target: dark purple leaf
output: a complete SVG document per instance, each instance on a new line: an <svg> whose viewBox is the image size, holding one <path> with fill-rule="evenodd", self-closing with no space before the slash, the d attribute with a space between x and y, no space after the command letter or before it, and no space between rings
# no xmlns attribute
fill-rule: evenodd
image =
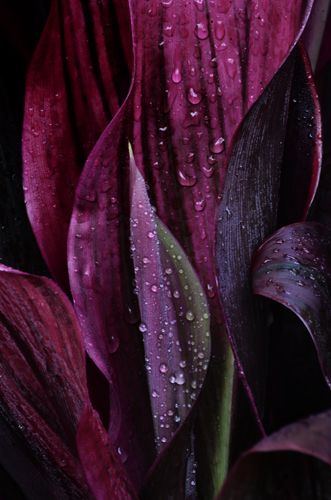
<svg viewBox="0 0 331 500"><path fill-rule="evenodd" d="M306 327L315 345L323 373L331 389L331 314L329 305L331 294L331 263L330 256L331 242L330 235L323 226L312 222L305 222L291 225L280 229L265 241L256 253L253 264L253 292L282 304L296 314Z"/></svg>
<svg viewBox="0 0 331 500"><path fill-rule="evenodd" d="M57 287L49 280L19 273L3 266L0 270L0 336L1 350L0 369L0 420L1 462L29 498L88 498L88 492L74 447L76 430L87 396L84 366L84 356L78 326L70 304Z"/></svg>
<svg viewBox="0 0 331 500"><path fill-rule="evenodd" d="M114 452L107 435L100 421L98 414L89 406L84 412L80 420L76 439L78 452L86 477L87 481L96 500L129 500L137 498L136 494L128 481L124 467L119 465L119 459L118 454Z"/></svg>
<svg viewBox="0 0 331 500"><path fill-rule="evenodd" d="M26 274L1 266L0 273L0 463L21 488L27 498L35 500L49 498L54 499L89 499L91 495L84 478L83 471L76 448L76 432L85 407L89 406L85 372L85 358L78 324L71 304L58 287L48 279ZM123 475L119 456L111 462L112 473L116 478L116 484L121 483L123 488L127 489L127 482ZM87 430L80 440L80 447L87 446L96 455L99 445L90 439ZM89 417L90 425L99 427L100 439L107 440L107 435L98 422ZM91 464L84 462L85 472L92 474Z"/></svg>
<svg viewBox="0 0 331 500"><path fill-rule="evenodd" d="M118 108L128 89L129 75L122 52L114 5L105 0L99 2L65 1L53 0L49 19L33 58L26 81L26 90L23 147L25 199L30 220L41 250L51 272L63 286L67 286L67 234L76 185L86 158L101 133ZM129 20L126 26L122 18L124 31L129 34Z"/></svg>
<svg viewBox="0 0 331 500"><path fill-rule="evenodd" d="M296 49L276 75L261 97L246 117L235 139L229 162L228 171L219 212L217 232L217 260L220 294L228 332L235 352L241 376L256 407L260 421L263 414L268 338L264 321L265 317L259 303L254 301L250 285L250 266L253 252L276 227L279 205L279 192L284 168L291 168L291 163L287 163L288 155L284 154L284 143L286 136L287 125L291 123L292 117L289 113L289 101L291 94L292 80L305 89L311 74L302 71L301 53ZM304 181L306 197L304 201L299 197L293 198L290 214L298 212L299 207L309 207L316 187L319 166L314 154L310 154L311 168L305 167L307 177ZM302 112L318 116L318 110L314 108L315 100L311 98ZM306 147L300 148L295 147L297 159L304 158L301 164L305 165ZM302 120L302 126L307 126L317 137L318 127L310 128L311 120ZM298 176L295 172L287 175L293 182ZM298 118L297 109L294 115L294 123ZM313 141L309 141L310 146L315 148Z"/></svg>
<svg viewBox="0 0 331 500"><path fill-rule="evenodd" d="M331 492L331 477L330 473L331 459L331 412L328 411L290 425L284 428L261 441L250 450L244 454L232 470L217 500L281 500L285 499L316 500L326 500L330 498Z"/></svg>

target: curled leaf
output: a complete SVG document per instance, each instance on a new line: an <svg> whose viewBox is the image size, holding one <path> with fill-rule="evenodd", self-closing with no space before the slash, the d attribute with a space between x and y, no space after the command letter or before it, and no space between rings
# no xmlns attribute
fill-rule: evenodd
<svg viewBox="0 0 331 500"><path fill-rule="evenodd" d="M261 441L242 456L231 472L222 490L217 498L221 500L266 500L264 499L281 500L287 498L326 500L330 497L331 491L330 471L331 461L331 412L327 411L290 425L284 428Z"/></svg>
<svg viewBox="0 0 331 500"><path fill-rule="evenodd" d="M331 270L330 251L331 245L330 234L323 226L313 222L305 222L283 227L266 240L255 254L253 265L253 289L254 293L271 299L283 305L296 314L306 327L314 343L323 372L329 387L331 387L331 315L329 305L331 294Z"/></svg>

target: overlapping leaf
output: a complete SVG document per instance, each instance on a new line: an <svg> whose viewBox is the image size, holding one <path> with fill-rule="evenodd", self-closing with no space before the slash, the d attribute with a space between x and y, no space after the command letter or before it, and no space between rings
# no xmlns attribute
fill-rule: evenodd
<svg viewBox="0 0 331 500"><path fill-rule="evenodd" d="M76 448L76 432L85 407L89 407L85 374L85 359L78 324L71 305L57 286L48 279L20 273L1 265L0 272L0 424L0 463L19 485L26 498L37 499L51 498L86 499L92 497L83 475L93 472L93 468L98 468L98 461L81 465ZM130 487L126 479L119 456L110 462L111 468L110 482L113 486L114 498L131 498ZM88 428L81 440L83 446L91 439L92 433ZM99 446L94 440L88 448L96 454ZM100 427L99 432L107 442L107 433ZM126 497L121 497L116 490L128 492ZM105 461L102 467L110 463Z"/></svg>
<svg viewBox="0 0 331 500"><path fill-rule="evenodd" d="M217 260L220 291L227 327L241 371L241 375L256 404L259 415L263 415L264 385L266 378L266 357L268 340L265 330L263 312L253 298L250 286L250 269L253 252L276 227L278 214L282 207L279 197L282 177L286 179L291 165L284 146L288 124L290 129L298 120L298 111L289 115L289 103L293 79L295 88L306 89L311 76L307 67L303 65L300 53L296 49L276 75L261 97L246 118L236 137L231 154L225 186L219 212L217 235ZM292 198L292 205L287 216L298 213L303 217L311 203L319 177L320 155L312 153L306 156L306 148L316 149L315 142L319 140L319 109L315 106L316 100L311 97L301 109L314 118L307 120L301 117L301 125L308 128L302 135L312 136L302 147L295 147L296 160L303 166L303 189L299 189L300 196ZM294 169L289 176L293 183L301 181L298 172Z"/></svg>
<svg viewBox="0 0 331 500"><path fill-rule="evenodd" d="M198 279L181 247L158 218L151 207L144 180L138 170L133 157L131 157L132 198L131 203L131 246L135 268L136 291L139 298L141 321L139 328L143 334L152 410L157 446L163 448L189 413L203 385L210 355L210 337L209 314L207 300Z"/></svg>
<svg viewBox="0 0 331 500"><path fill-rule="evenodd" d="M105 1L93 2L53 0L49 19L32 61L26 83L26 90L23 147L25 197L29 217L41 251L52 273L63 286L67 286L67 234L76 185L86 158L101 133L118 108L128 89L129 73L123 56L117 22L116 4ZM125 4L119 7L127 44L130 39L130 22L125 17Z"/></svg>
<svg viewBox="0 0 331 500"><path fill-rule="evenodd" d="M253 292L280 303L296 314L306 327L315 345L323 372L328 383L331 387L331 354L330 341L331 337L329 304L331 296L331 288L330 235L324 227L316 223L308 222L290 225L280 229L264 242L255 255L253 267Z"/></svg>
<svg viewBox="0 0 331 500"><path fill-rule="evenodd" d="M87 162L78 187L69 240L70 273L72 290L86 337L87 348L96 363L114 384L115 392L125 394L124 381L115 373L123 373L122 365L115 360L130 338L130 350L123 359L135 359L139 368L141 361L133 353L140 349L136 338L128 335L128 321L135 319L133 301L127 291L133 278L128 269L125 237L129 195L127 141L132 142L137 164L150 188L150 196L160 218L176 237L198 272L212 307L213 329L219 338L222 328L217 296L214 263L214 232L215 214L224 178L225 155L234 131L248 109L261 93L280 65L303 27L312 2L244 2L198 1L152 1L132 0L130 4L133 28L135 65L133 82L127 100L98 142ZM208 387L219 388L226 348L224 338L214 343L217 356ZM203 404L212 409L218 396L213 389ZM123 430L130 427L129 411L125 411L127 425L122 418ZM112 396L120 400L126 409L125 396ZM139 426L141 410L137 409L135 419ZM141 377L135 377L134 385L143 381Z"/></svg>
<svg viewBox="0 0 331 500"><path fill-rule="evenodd" d="M331 490L330 470L331 462L331 450L330 446L331 430L331 415L329 411L290 425L284 428L255 445L249 452L245 453L233 469L223 489L217 498L221 500L263 500L267 499L276 500L295 498L305 500L326 500L330 498Z"/></svg>

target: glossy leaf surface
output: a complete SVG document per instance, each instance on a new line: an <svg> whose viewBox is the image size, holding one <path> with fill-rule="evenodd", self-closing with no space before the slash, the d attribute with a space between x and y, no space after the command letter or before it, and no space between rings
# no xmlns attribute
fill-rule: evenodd
<svg viewBox="0 0 331 500"><path fill-rule="evenodd" d="M290 225L280 229L264 242L255 255L253 267L253 292L280 303L296 314L306 327L315 345L323 372L327 382L331 387L331 332L330 327L331 321L329 304L331 296L331 269L330 252L331 244L330 235L323 226L312 222L307 222Z"/></svg>
<svg viewBox="0 0 331 500"><path fill-rule="evenodd" d="M207 300L199 281L184 252L168 230L158 218L150 203L144 180L131 156L132 199L131 204L131 247L135 269L136 294L138 294L141 320L139 328L143 336L151 402L157 446L162 449L186 417L198 396L204 381L210 355L210 330Z"/></svg>
<svg viewBox="0 0 331 500"><path fill-rule="evenodd" d="M29 217L40 248L52 274L63 286L67 286L67 234L76 185L86 158L101 133L118 108L128 88L129 76L121 48L115 6L106 1L93 2L53 0L48 21L31 63L26 84L23 148L25 197Z"/></svg>
<svg viewBox="0 0 331 500"><path fill-rule="evenodd" d="M295 50L277 74L245 119L235 139L229 162L228 172L219 211L217 234L217 262L220 292L228 333L231 339L242 377L255 404L259 415L263 415L264 383L266 379L266 356L268 341L263 321L265 321L264 313L253 298L250 285L250 269L253 252L276 227L278 215L282 207L282 202L279 198L279 193L284 177L300 180L299 174L295 169L288 171L292 165L284 148L287 127L291 128L298 118L296 109L294 115L289 113L289 100L291 95L292 79L299 88L306 87L310 73L304 72L299 52ZM292 197L292 204L286 216L301 211L302 217L310 205L318 179L320 156L313 153L308 156L311 162L307 161L305 147L299 147L294 151L297 158L303 159L301 165L305 165L303 183L305 196ZM314 108L314 100L310 99L311 108L308 112L313 115L319 111ZM301 123L311 132L310 121ZM307 146L315 148L314 141L308 141ZM314 133L318 135L318 126Z"/></svg>
<svg viewBox="0 0 331 500"><path fill-rule="evenodd" d="M330 471L331 461L331 450L330 446L331 430L331 415L329 411L290 425L261 441L242 457L233 469L222 491L218 497L219 500L264 500L268 499L275 500L298 498L305 500L326 500L330 497L331 489Z"/></svg>
<svg viewBox="0 0 331 500"><path fill-rule="evenodd" d="M1 463L18 483L29 498L89 498L89 494L74 446L76 429L87 395L84 367L84 357L78 325L69 303L57 287L47 279L21 274L3 266L0 270L0 335L1 346L0 407Z"/></svg>

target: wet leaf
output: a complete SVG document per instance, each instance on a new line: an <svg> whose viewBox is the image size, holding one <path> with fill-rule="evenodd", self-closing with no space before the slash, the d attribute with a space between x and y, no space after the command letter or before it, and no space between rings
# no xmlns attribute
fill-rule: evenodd
<svg viewBox="0 0 331 500"><path fill-rule="evenodd" d="M27 77L26 87L23 144L24 176L24 188L28 214L41 251L52 274L63 286L67 286L67 234L76 185L86 158L103 130L117 110L128 89L129 75L121 47L117 24L117 15L114 6L105 0L99 2L65 1L54 0L46 27L34 55ZM94 193L86 193L87 201L93 201ZM128 24L122 19L126 33ZM122 18L125 10L121 6Z"/></svg>
<svg viewBox="0 0 331 500"><path fill-rule="evenodd" d="M331 450L330 446L331 430L331 413L328 411L290 425L284 428L261 441L250 450L244 454L232 470L225 485L218 497L219 500L258 500L263 499L278 500L296 498L311 500L327 500L331 493L330 467L331 463Z"/></svg>
<svg viewBox="0 0 331 500"><path fill-rule="evenodd" d="M296 49L277 74L245 119L235 139L229 161L228 172L219 211L217 234L217 260L220 294L228 332L232 342L241 377L256 409L257 418L262 420L263 412L268 340L266 332L266 316L260 304L253 299L250 283L250 269L253 252L277 226L277 216L283 207L279 195L282 179L301 180L296 170L291 171L288 153L284 148L287 128L291 129L298 119L298 110L289 115L289 102L293 80L295 89L302 88L307 89L307 80L311 76L303 68L301 56ZM306 148L315 148L315 142L310 140L301 148L295 146L295 156L301 165L305 165L305 175L300 190L300 196L292 197L292 204L285 216L290 217L295 213L305 214L315 192L318 179L320 156L312 152L306 159ZM314 106L314 98L309 98L306 104L312 108L302 108L304 114L309 109L309 114L319 116ZM302 125L311 131L310 122L302 119ZM317 126L314 133L318 134Z"/></svg>
<svg viewBox="0 0 331 500"><path fill-rule="evenodd" d="M330 235L323 226L312 222L292 224L280 229L265 241L256 253L253 265L253 292L273 300L283 305L292 311L305 325L314 343L324 375L330 388L331 386L331 356L330 341L331 335L330 326L331 322L329 305L331 294L331 271L330 252L331 244Z"/></svg>
<svg viewBox="0 0 331 500"><path fill-rule="evenodd" d="M141 320L139 330L143 334L146 365L157 447L163 449L189 413L201 390L208 366L210 354L210 326L207 299L196 275L183 250L168 230L158 218L150 203L144 180L131 156L132 199L131 204L131 247L135 269L136 292L138 296Z"/></svg>

